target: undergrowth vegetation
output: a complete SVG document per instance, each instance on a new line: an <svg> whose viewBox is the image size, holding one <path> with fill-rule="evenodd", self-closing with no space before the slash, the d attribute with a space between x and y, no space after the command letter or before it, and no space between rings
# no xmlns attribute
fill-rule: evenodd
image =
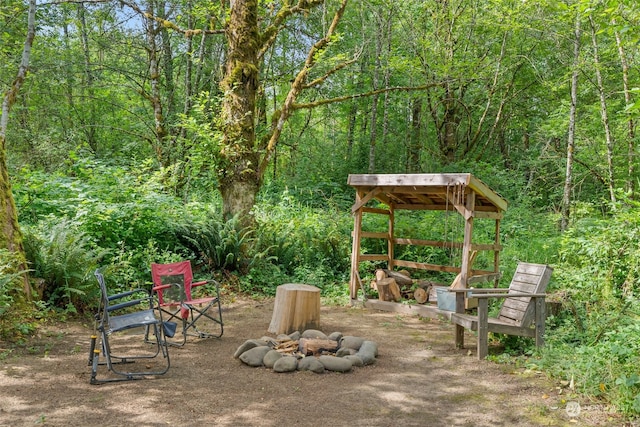
<svg viewBox="0 0 640 427"><path fill-rule="evenodd" d="M162 190L158 177L150 173L145 180L121 167L77 159L64 174L23 171L15 190L31 277L38 294L31 309L18 298L21 288L8 253L0 252L0 326L4 339L18 338L35 330L38 316L91 314L98 294L93 271L102 268L114 292L151 284L150 263L191 259L196 275L220 279L226 296L241 293L257 297L273 296L278 285L289 282L305 282L319 287L325 300L347 303L353 219L350 214L349 188L341 195L332 187L333 196L318 205L318 198L281 187L278 194L266 193L254 208L255 230L243 229L237 220L222 221L220 200L186 201ZM576 218L568 232L558 233L556 217L522 201L511 205L501 225L504 248L501 259L505 287L519 260L551 264L555 267L549 290L561 308L548 318L547 346L537 351L528 340L497 336L507 352L494 360L522 363L541 369L559 380L572 380L576 391L611 404L629 417L640 413L640 303L640 209L636 202L624 199L605 214L586 203L575 207ZM454 235L461 224L454 215L446 218L411 213L396 216L396 232L410 237L416 228L427 238L442 238L434 235L444 230ZM398 248L397 257L427 262L445 262L457 254L406 247ZM380 253L379 241L364 241L364 252ZM478 222L475 234L490 236L492 230ZM385 227L373 222L366 227Z"/></svg>

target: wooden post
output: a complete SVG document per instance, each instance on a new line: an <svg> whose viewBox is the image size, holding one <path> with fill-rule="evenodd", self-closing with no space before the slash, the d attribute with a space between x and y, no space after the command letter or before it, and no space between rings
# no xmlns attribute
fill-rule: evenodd
<svg viewBox="0 0 640 427"><path fill-rule="evenodd" d="M500 235L500 219L496 219L495 224L495 234L494 239L495 247L498 248L501 242ZM500 250L496 249L494 252L494 273L499 273L499 262ZM494 281L494 288L498 288L500 278L497 275Z"/></svg>
<svg viewBox="0 0 640 427"><path fill-rule="evenodd" d="M393 205L389 206L388 230L388 234L387 251L389 259L388 260L388 269L393 270L395 266L394 257L395 257L394 250L394 242L395 238L394 233L395 233L394 229L395 213Z"/></svg>
<svg viewBox="0 0 640 427"><path fill-rule="evenodd" d="M463 288L467 288L470 269L470 258L472 243L474 215L475 213L475 199L476 193L472 190L466 195L464 211L463 209L465 219L464 238L462 253L461 273L460 280ZM456 295L456 313L464 313L465 309L465 294L459 291ZM464 329L461 325L456 325L456 337L455 342L457 348L464 348Z"/></svg>
<svg viewBox="0 0 640 427"><path fill-rule="evenodd" d="M303 332L306 329L319 329L320 317L320 290L314 286L303 284L285 284L277 287L272 318L268 332L275 334L287 334L297 331Z"/></svg>
<svg viewBox="0 0 640 427"><path fill-rule="evenodd" d="M536 297L534 298L535 306L535 343L538 348L544 345L545 322L546 316L546 309L545 298Z"/></svg>
<svg viewBox="0 0 640 427"><path fill-rule="evenodd" d="M359 278L358 270L359 271L361 235L362 217L362 209L360 206L354 213L354 225L352 237L351 274L350 272L350 296L351 300L356 300L358 287L361 287L363 292L363 299L366 299L366 292ZM359 192L356 193L356 205L360 202L362 198Z"/></svg>
<svg viewBox="0 0 640 427"><path fill-rule="evenodd" d="M488 298L478 298L478 320L477 343L477 356L478 360L483 360L487 356L488 352Z"/></svg>

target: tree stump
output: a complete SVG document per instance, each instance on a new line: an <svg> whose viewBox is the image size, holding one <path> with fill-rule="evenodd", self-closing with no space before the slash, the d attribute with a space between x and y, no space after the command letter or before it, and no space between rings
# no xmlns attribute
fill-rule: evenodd
<svg viewBox="0 0 640 427"><path fill-rule="evenodd" d="M268 332L275 334L289 334L295 331L303 331L307 329L319 329L320 313L320 290L314 286L303 284L285 284L277 287L272 318Z"/></svg>
<svg viewBox="0 0 640 427"><path fill-rule="evenodd" d="M401 300L401 296L400 289L397 284L395 278L386 278L377 282L377 286L379 295L379 299L382 301L394 301L398 302Z"/></svg>
<svg viewBox="0 0 640 427"><path fill-rule="evenodd" d="M414 290L414 299L415 299L417 303L422 304L426 303L428 300L429 295L428 291L422 288L418 288Z"/></svg>

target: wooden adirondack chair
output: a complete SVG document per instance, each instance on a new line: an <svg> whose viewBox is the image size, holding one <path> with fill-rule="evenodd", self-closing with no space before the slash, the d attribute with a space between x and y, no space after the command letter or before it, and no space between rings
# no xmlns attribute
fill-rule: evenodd
<svg viewBox="0 0 640 427"><path fill-rule="evenodd" d="M508 289L480 289L450 290L454 292L472 292L472 296L478 299L478 306L477 315L461 313L454 313L450 316L452 322L465 328L478 332L477 345L477 356L480 361L488 355L488 332L536 338L536 346L544 345L545 309L545 292L551 276L553 268L547 265L520 262L518 266ZM488 298L503 298L504 302L497 318L488 318Z"/></svg>

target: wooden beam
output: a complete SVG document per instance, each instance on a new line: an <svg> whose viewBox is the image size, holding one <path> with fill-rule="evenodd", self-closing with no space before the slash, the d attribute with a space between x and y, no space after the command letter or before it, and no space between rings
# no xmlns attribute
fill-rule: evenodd
<svg viewBox="0 0 640 427"><path fill-rule="evenodd" d="M390 240L390 234L387 232L370 232L362 231L360 237L363 238L377 238Z"/></svg>
<svg viewBox="0 0 640 427"><path fill-rule="evenodd" d="M357 200L355 204L353 205L351 210L353 215L354 214L359 210L367 203L374 198L378 194L382 191L380 188L374 188L374 189L368 192L365 196L360 198L360 200Z"/></svg>
<svg viewBox="0 0 640 427"><path fill-rule="evenodd" d="M361 211L365 213L372 213L376 214L389 215L390 213L390 211L386 209L377 208L367 207L366 206L361 208Z"/></svg>
<svg viewBox="0 0 640 427"><path fill-rule="evenodd" d="M389 256L385 254L362 254L358 257L361 262L364 261L387 261L389 260Z"/></svg>
<svg viewBox="0 0 640 427"><path fill-rule="evenodd" d="M488 199L496 206L503 211L506 211L508 205L506 201L481 181L473 176L469 174L469 179L468 186L480 195Z"/></svg>
<svg viewBox="0 0 640 427"><path fill-rule="evenodd" d="M394 259L394 265L398 267L404 267L417 269L422 270L434 271L454 273L458 273L460 269L458 267L438 265L425 263L416 262Z"/></svg>

